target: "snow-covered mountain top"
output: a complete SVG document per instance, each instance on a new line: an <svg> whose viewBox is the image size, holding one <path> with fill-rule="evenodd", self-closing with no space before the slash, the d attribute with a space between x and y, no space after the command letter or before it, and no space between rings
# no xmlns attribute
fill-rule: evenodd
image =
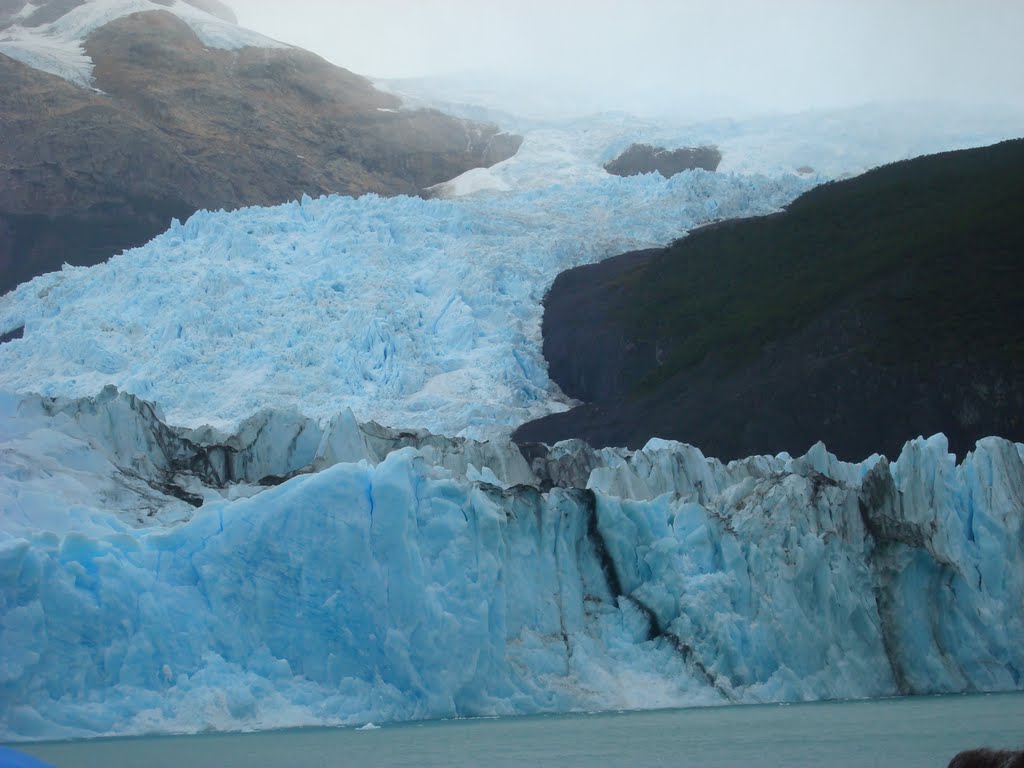
<svg viewBox="0 0 1024 768"><path fill-rule="evenodd" d="M12 17L10 26L0 31L0 53L23 62L37 69L57 75L81 87L91 87L93 63L84 50L84 43L92 32L117 19L135 13L160 10L171 12L186 22L204 44L211 48L233 50L248 47L279 48L288 46L260 34L243 28L220 16L182 0L86 0L53 20L37 25L27 23L40 6L28 4Z"/></svg>

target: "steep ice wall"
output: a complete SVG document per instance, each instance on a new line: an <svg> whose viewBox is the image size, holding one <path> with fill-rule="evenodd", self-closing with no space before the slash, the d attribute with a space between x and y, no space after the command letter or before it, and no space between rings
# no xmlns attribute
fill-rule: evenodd
<svg viewBox="0 0 1024 768"><path fill-rule="evenodd" d="M367 464L344 464L291 481L247 500L205 506L190 522L173 529L99 537L40 533L0 542L4 660L0 685L5 739L160 730L194 730L557 710L583 706L635 706L721 699L690 679L684 663L668 646L635 652L634 641L646 642L647 625L638 613L618 610L587 538L589 493L559 490L544 498L535 489L513 492L450 480L426 465L412 449L403 449L372 470Z"/></svg>
<svg viewBox="0 0 1024 768"><path fill-rule="evenodd" d="M672 489L644 504L598 494L599 519L604 536L633 595L651 607L659 621L745 694L774 699L849 696L868 681L898 693L1013 689L1022 686L1020 635L1024 623L1024 479L1024 446L988 437L958 466L942 435L910 442L892 465L877 455L857 466L839 462L819 445L799 459L758 457L723 466L711 459L704 468L695 448L655 442L614 472L614 478ZM607 470L594 470L592 486L607 481ZM666 541L677 547L674 561L663 557ZM676 543L658 529L670 519ZM651 508L667 499L668 512L663 517ZM717 570L718 582L693 578Z"/></svg>
<svg viewBox="0 0 1024 768"><path fill-rule="evenodd" d="M896 681L903 690L996 690L1024 686L1020 639L1024 630L1024 480L1021 469L1024 446L993 438L982 439L964 463L957 467L940 437L908 444L891 470L882 460L865 479L861 492L866 523L878 545L870 552L870 565L878 574L877 594L885 643L890 649L915 649L914 653L890 653ZM928 599L914 599L925 593Z"/></svg>
<svg viewBox="0 0 1024 768"><path fill-rule="evenodd" d="M344 462L287 480L243 500L210 496L187 522L138 528L114 521L103 531L99 510L83 525L56 530L2 522L0 547L0 739L21 739L392 720L469 715L1021 688L1024 567L1024 447L988 438L958 466L940 436L910 443L892 465L878 456L858 465L840 463L818 446L802 458L759 457L723 465L688 446L654 440L638 453L593 450L570 442L512 460L508 445L496 467L529 465L534 483L504 487L433 466L444 441L420 434L424 447L393 450L378 464ZM57 434L56 420L103 409L94 404L64 406L42 420ZM88 451L112 455L116 431L94 438ZM465 441L449 453L481 455ZM117 409L132 401L123 395L106 400Z"/></svg>

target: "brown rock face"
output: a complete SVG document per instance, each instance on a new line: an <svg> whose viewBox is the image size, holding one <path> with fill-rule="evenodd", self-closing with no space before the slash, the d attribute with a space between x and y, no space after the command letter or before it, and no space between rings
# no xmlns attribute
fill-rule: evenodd
<svg viewBox="0 0 1024 768"><path fill-rule="evenodd" d="M627 176L656 172L667 178L687 170L700 168L712 172L716 171L722 159L721 152L713 146L690 147L670 149L644 144L633 144L621 154L604 166L605 170L614 175Z"/></svg>
<svg viewBox="0 0 1024 768"><path fill-rule="evenodd" d="M76 88L60 78L40 72L0 55L0 126L4 139L0 144L0 293L40 273L59 268L64 263L95 264L121 249L142 243L166 227L170 217L187 215L203 203L187 198L201 185L204 175L194 162L180 154L155 126L120 108L109 97Z"/></svg>
<svg viewBox="0 0 1024 768"><path fill-rule="evenodd" d="M0 124L5 141L0 142L0 292L65 262L82 265L96 263L123 249L143 243L165 229L172 217L184 218L198 209L277 204L305 194L413 194L474 167L493 164L514 154L522 139L499 132L496 126L455 119L434 111L400 111L397 99L374 89L368 81L303 50L246 48L238 51L207 50L186 24L170 13L159 11L126 16L96 31L86 42L99 92L85 91L0 55Z"/></svg>

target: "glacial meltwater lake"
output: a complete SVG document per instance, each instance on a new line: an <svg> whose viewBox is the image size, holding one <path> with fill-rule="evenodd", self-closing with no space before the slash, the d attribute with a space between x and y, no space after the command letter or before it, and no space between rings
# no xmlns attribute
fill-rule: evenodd
<svg viewBox="0 0 1024 768"><path fill-rule="evenodd" d="M852 767L944 768L955 752L975 746L1024 747L1024 693L929 697L785 705L733 706L697 709L464 720L398 724L371 730L316 728L255 733L118 739L21 745L21 749L61 768L208 768L442 767L446 768L552 766L571 768L673 766L701 768Z"/></svg>

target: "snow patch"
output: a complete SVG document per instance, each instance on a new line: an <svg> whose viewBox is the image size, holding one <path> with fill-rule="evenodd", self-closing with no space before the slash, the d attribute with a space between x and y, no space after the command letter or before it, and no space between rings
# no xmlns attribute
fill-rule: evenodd
<svg viewBox="0 0 1024 768"><path fill-rule="evenodd" d="M88 0L52 22L36 27L23 27L17 23L0 33L0 52L37 69L59 76L80 87L90 87L93 82L93 62L85 53L84 42L93 31L123 16L146 11L170 11L187 23L206 46L226 50L235 50L245 47L280 48L289 46L221 19L180 0L169 6L145 0Z"/></svg>

